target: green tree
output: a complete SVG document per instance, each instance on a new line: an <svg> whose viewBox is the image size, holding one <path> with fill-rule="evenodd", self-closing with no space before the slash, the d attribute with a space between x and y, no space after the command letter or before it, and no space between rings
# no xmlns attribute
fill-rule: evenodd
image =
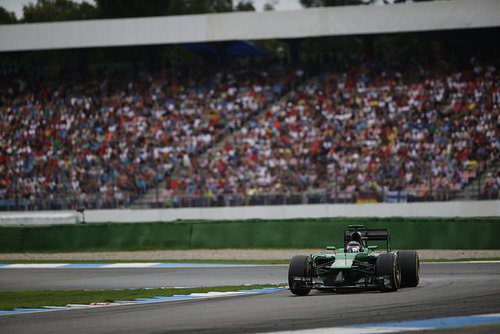
<svg viewBox="0 0 500 334"><path fill-rule="evenodd" d="M9 24L16 23L17 21L17 19L14 13L12 12L7 11L5 8L0 6L0 24Z"/></svg>
<svg viewBox="0 0 500 334"><path fill-rule="evenodd" d="M167 14L168 15L199 14L210 13L225 12L229 12L233 11L233 5L232 0L170 0L170 5Z"/></svg>
<svg viewBox="0 0 500 334"><path fill-rule="evenodd" d="M148 1L140 0L97 0L96 5L100 18L116 18L139 17L161 16L166 14L170 5L174 1L170 0L146 0Z"/></svg>
<svg viewBox="0 0 500 334"><path fill-rule="evenodd" d="M145 17L171 15L196 14L230 12L234 10L241 11L251 11L255 10L252 0L239 0L233 7L233 0L122 0L95 0L96 6L85 2L79 3L72 0L36 0L36 2L27 4L23 8L23 22L45 22L75 20L116 18ZM14 15L0 7L0 24L12 23L16 22Z"/></svg>
<svg viewBox="0 0 500 334"><path fill-rule="evenodd" d="M224 12L229 12L233 11L233 1L231 0L212 0L208 2L211 3L211 12L219 12L217 13Z"/></svg>
<svg viewBox="0 0 500 334"><path fill-rule="evenodd" d="M211 11L209 1L205 0L194 1L188 0L171 0L171 4L167 13L169 15L197 14L207 13Z"/></svg>
<svg viewBox="0 0 500 334"><path fill-rule="evenodd" d="M270 0L266 2L263 8L264 11L272 11L274 10L276 5L279 2L276 0Z"/></svg>
<svg viewBox="0 0 500 334"><path fill-rule="evenodd" d="M363 3L359 0L300 0L300 2L303 6L307 8L312 7L326 7L332 6L353 5L357 5Z"/></svg>
<svg viewBox="0 0 500 334"><path fill-rule="evenodd" d="M233 5L232 0L150 0L146 1L142 0L96 0L97 9L101 18L145 17L154 16L173 15L196 14L223 12L228 12L233 11ZM248 2L251 6L251 1L242 0L235 8L236 9L241 2L243 4L239 10L249 10Z"/></svg>
<svg viewBox="0 0 500 334"><path fill-rule="evenodd" d="M23 22L48 22L57 21L78 20L93 19L97 18L97 12L95 7L86 2L78 3L68 0L37 0L37 3L30 3L27 5L23 6Z"/></svg>
<svg viewBox="0 0 500 334"><path fill-rule="evenodd" d="M235 11L255 11L255 7L254 6L253 1L245 0L241 0L236 4L235 9Z"/></svg>

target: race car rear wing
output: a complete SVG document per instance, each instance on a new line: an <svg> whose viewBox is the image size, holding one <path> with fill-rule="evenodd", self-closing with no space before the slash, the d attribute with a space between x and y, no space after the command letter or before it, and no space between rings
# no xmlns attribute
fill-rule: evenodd
<svg viewBox="0 0 500 334"><path fill-rule="evenodd" d="M389 229L373 229L365 228L364 225L348 225L348 228L344 232L344 249L350 241L356 241L361 243L364 247L368 247L368 241L372 240L375 241L386 241L386 247L388 252L392 251L391 250L391 234Z"/></svg>

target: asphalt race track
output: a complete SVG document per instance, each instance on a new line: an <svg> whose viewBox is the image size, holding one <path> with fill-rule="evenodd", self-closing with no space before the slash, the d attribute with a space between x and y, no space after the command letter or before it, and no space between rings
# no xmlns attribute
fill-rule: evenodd
<svg viewBox="0 0 500 334"><path fill-rule="evenodd" d="M0 332L5 333L158 333L181 332L220 333L239 333L305 329L391 321L410 320L500 312L500 263L427 264L423 263L420 284L417 288L407 288L391 293L368 292L335 294L315 292L306 297L294 297L287 291L269 294L202 300L120 306L104 308L4 316L0 317ZM204 275L210 276L210 281L220 278L223 285L227 273L231 272L229 281L239 277L244 283L268 283L271 277L279 281L286 281L286 266L271 267L233 268L182 269L182 276L195 285L204 285ZM94 284L95 271L82 269L64 269L75 271L69 274L58 269L42 270L39 277L36 270L27 271L9 269L0 271L2 289L21 288L30 281L47 280L53 279L55 285L74 281L78 275L79 284ZM106 276L105 282L116 281L124 280L130 283L139 282L142 277L152 277L147 284L161 281L160 285L168 285L169 280L162 281L162 275L170 275L177 270L153 269L118 270L101 269ZM30 278L23 279L7 288L5 274L11 279L19 279L24 271ZM500 326L486 328L487 332L500 332ZM78 286L74 283L67 284L66 288ZM137 271L141 272L136 276L132 275ZM117 281L116 286L123 285Z"/></svg>
<svg viewBox="0 0 500 334"><path fill-rule="evenodd" d="M260 266L213 268L150 268L118 269L14 269L0 270L0 291L58 289L56 290L83 289L115 289L138 288L181 287L236 285L261 283L278 284L287 282L287 265L281 266Z"/></svg>

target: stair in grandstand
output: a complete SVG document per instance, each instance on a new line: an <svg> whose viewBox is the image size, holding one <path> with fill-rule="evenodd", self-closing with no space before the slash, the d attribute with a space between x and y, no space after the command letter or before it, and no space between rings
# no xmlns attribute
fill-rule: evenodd
<svg viewBox="0 0 500 334"><path fill-rule="evenodd" d="M484 172L478 175L478 177L476 178L463 189L456 193L455 198L457 200L478 200L481 196L481 188L484 187L484 182L488 175L495 175L496 171L498 171L500 167L500 161L496 160L488 166Z"/></svg>
<svg viewBox="0 0 500 334"><path fill-rule="evenodd" d="M165 186L165 181L164 181L160 183L155 187L150 189L143 195L133 202L130 208L135 209L143 209L150 208L154 203L158 203L160 200L161 189L164 189L166 185Z"/></svg>
<svg viewBox="0 0 500 334"><path fill-rule="evenodd" d="M166 186L166 181L161 181L156 187L149 189L146 193L135 200L133 202L130 206L130 208L135 209L143 209L152 207L156 206L163 207L161 192ZM236 131L220 140L215 142L213 146L201 154L201 157L203 157L210 153L211 151L215 151L231 140L231 138L241 129L237 129ZM267 110L267 108L258 112L246 120L246 123L253 119L258 117L261 113ZM287 98L288 94L281 98ZM174 175L176 172L174 169Z"/></svg>
<svg viewBox="0 0 500 334"><path fill-rule="evenodd" d="M162 198L161 194L163 189L165 189L166 185L165 181L161 181L156 187L150 189L144 194L132 202L130 206L131 209L142 209L154 207L163 207ZM216 151L216 150L224 145L229 141L230 142L232 137L241 129L237 129L231 134L214 143L213 147L209 148L209 149L202 153L201 157L205 156L212 151ZM257 118L264 112L268 110L265 108L255 113L244 121L247 123L252 120ZM298 86L301 87L316 79L318 77L314 76L308 79L307 79ZM290 92L288 92L282 96L280 100L285 100L289 98Z"/></svg>

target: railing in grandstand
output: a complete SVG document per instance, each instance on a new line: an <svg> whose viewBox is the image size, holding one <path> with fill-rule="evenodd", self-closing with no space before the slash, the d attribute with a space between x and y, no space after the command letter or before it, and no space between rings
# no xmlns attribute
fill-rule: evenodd
<svg viewBox="0 0 500 334"><path fill-rule="evenodd" d="M384 202L389 203L419 202L426 201L446 201L456 199L455 193L438 189L426 196L419 196L406 191L366 192L339 192L323 190L318 190L299 193L265 193L252 195L236 194L221 194L217 196L169 195L158 194L156 199L142 204L140 208L180 208L203 207L245 206L266 205L289 205L312 204L331 204L352 203L363 204ZM99 194L86 196L82 198L46 198L9 200L0 200L0 210L4 211L55 210L69 210L81 208L92 209L100 209L123 208L129 207L133 200L131 193L125 193L113 199L105 198ZM477 200L488 200L499 199L499 191L494 189L484 190L478 192L473 190L462 199Z"/></svg>
<svg viewBox="0 0 500 334"><path fill-rule="evenodd" d="M312 204L335 204L350 203L357 204L380 203L384 202L389 203L417 202L428 201L447 201L455 198L454 193L438 190L434 194L423 197L416 196L404 191L370 192L343 192L337 193L324 190L318 190L316 191L297 193L266 193L253 195L231 194L224 194L217 196L193 196L187 195L159 196L158 200L149 204L145 204L145 207L166 208L201 207L245 206L260 205L289 205ZM499 199L498 191L490 191L481 194L481 196L471 195L468 199L480 200Z"/></svg>
<svg viewBox="0 0 500 334"><path fill-rule="evenodd" d="M20 211L43 210L75 210L80 208L91 209L101 209L124 208L129 206L136 195L135 196L130 192L120 192L118 195L111 198L108 196L104 196L99 193L90 195L85 195L77 197L65 197L33 198L4 199L0 199L0 211Z"/></svg>

